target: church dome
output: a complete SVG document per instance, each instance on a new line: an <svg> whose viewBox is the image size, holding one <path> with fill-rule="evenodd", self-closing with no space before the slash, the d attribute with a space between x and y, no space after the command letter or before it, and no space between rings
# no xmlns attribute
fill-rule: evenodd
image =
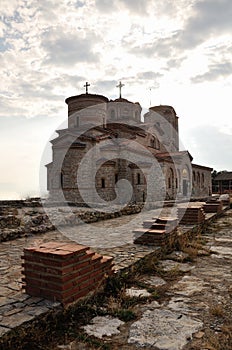
<svg viewBox="0 0 232 350"><path fill-rule="evenodd" d="M95 94L91 94L87 93L88 94L82 94L74 96L68 97L65 101L68 106L68 116L70 116L72 114L88 107L103 103L107 103L109 101L108 98L102 95Z"/></svg>
<svg viewBox="0 0 232 350"><path fill-rule="evenodd" d="M124 98L120 97L121 98L118 98L112 101L115 102L119 102L130 103L134 103Z"/></svg>

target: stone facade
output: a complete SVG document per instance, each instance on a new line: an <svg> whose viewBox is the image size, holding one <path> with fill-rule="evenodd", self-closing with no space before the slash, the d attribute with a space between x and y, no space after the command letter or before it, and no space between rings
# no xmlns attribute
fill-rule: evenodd
<svg viewBox="0 0 232 350"><path fill-rule="evenodd" d="M113 101L102 95L84 94L70 97L65 101L68 105L68 128L56 132L60 135L51 141L53 149L53 162L47 165L48 175L48 188L51 200L64 200L77 203L121 204L129 201L134 203L159 201L165 199L174 199L207 196L211 194L211 168L192 164L193 159L189 152L179 150L178 118L173 107L164 105L151 107L147 113L141 115L142 108L138 102L133 103L123 98L117 99Z"/></svg>

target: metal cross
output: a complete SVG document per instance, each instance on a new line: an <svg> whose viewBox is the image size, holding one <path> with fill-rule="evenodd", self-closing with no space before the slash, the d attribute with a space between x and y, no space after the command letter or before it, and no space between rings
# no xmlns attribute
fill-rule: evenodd
<svg viewBox="0 0 232 350"><path fill-rule="evenodd" d="M84 86L86 89L86 94L88 94L88 88L90 85L87 81L86 84Z"/></svg>
<svg viewBox="0 0 232 350"><path fill-rule="evenodd" d="M116 87L120 88L119 89L119 94L120 92L119 97L120 99L121 97L121 91L123 86L125 86L125 84L123 84L122 85L121 80L118 85Z"/></svg>

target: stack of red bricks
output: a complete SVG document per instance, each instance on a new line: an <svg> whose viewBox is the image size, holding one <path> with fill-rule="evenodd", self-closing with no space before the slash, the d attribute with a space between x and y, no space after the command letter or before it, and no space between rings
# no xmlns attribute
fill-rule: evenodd
<svg viewBox="0 0 232 350"><path fill-rule="evenodd" d="M210 201L206 203L203 206L204 212L207 213L215 213L219 214L221 213L223 209L223 205L221 201Z"/></svg>
<svg viewBox="0 0 232 350"><path fill-rule="evenodd" d="M144 221L143 228L134 230L133 232L137 237L134 241L135 244L151 245L158 246L164 246L169 244L171 238L175 237L177 233L177 228L178 222L177 218L167 217L160 217L158 218L154 218L151 220Z"/></svg>
<svg viewBox="0 0 232 350"><path fill-rule="evenodd" d="M177 208L179 223L185 225L197 225L202 224L205 220L205 213L203 209L202 205L191 205L191 206L184 207L186 206L179 207Z"/></svg>
<svg viewBox="0 0 232 350"><path fill-rule="evenodd" d="M100 286L107 276L113 275L113 257L103 256L92 251L88 247L72 243L66 243L50 242L42 244L38 247L25 248L23 257L24 261L23 266L23 270L26 293L33 296L42 297L55 301L59 301L64 305L74 302Z"/></svg>

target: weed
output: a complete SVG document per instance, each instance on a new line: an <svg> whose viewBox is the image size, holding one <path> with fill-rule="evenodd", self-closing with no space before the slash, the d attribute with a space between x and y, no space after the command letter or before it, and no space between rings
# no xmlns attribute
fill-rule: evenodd
<svg viewBox="0 0 232 350"><path fill-rule="evenodd" d="M218 304L213 306L212 306L209 311L210 311L211 315L215 316L216 317L220 317L220 318L224 316L224 310L222 305Z"/></svg>
<svg viewBox="0 0 232 350"><path fill-rule="evenodd" d="M129 309L121 309L114 313L116 314L113 314L121 320L125 322L131 321L136 319L137 317L137 316L133 310Z"/></svg>

